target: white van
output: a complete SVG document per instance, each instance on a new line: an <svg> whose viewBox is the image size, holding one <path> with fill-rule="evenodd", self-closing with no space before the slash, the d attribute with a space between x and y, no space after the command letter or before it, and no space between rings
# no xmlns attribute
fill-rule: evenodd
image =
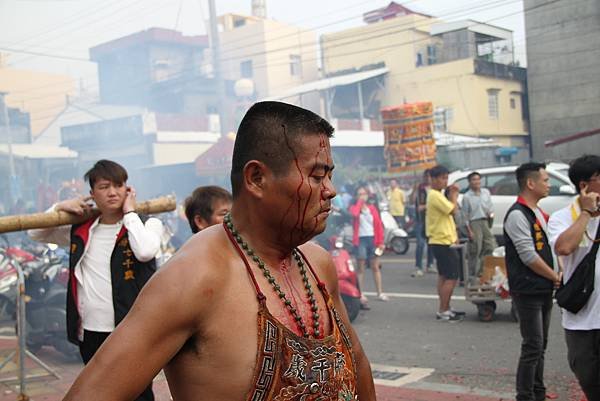
<svg viewBox="0 0 600 401"><path fill-rule="evenodd" d="M467 177L471 172L476 171L481 175L481 186L487 188L491 194L495 217L493 223L492 232L499 240L503 235L503 222L506 214L511 205L515 202L518 194L518 186L515 173L518 166L505 166L472 170L463 170L455 171L449 174L449 184L456 184L460 187L459 205L462 199L462 195L468 190L468 181ZM541 200L539 205L546 213L550 214L566 206L571 203L576 194L575 188L571 183L567 175L569 166L563 163L548 163L546 170L550 177L550 191L549 196Z"/></svg>

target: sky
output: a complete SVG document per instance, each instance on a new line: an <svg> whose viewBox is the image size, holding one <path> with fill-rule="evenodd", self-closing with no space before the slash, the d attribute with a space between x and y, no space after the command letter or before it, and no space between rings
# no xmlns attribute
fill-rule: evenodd
<svg viewBox="0 0 600 401"><path fill-rule="evenodd" d="M93 87L97 84L95 63L90 62L88 49L96 45L152 27L175 29L187 35L205 34L207 30L208 0L0 0L0 53L11 53L6 63L9 67L27 69L71 75L84 86ZM267 0L267 17L283 22L314 30L320 33L332 32L363 25L362 18L363 13L389 4L390 0L305 0L299 1L277 0ZM512 30L515 47L515 58L526 66L523 0L396 0L401 4L416 11L434 16L446 21L470 19L488 23ZM218 15L230 12L249 15L251 11L251 0L216 0Z"/></svg>

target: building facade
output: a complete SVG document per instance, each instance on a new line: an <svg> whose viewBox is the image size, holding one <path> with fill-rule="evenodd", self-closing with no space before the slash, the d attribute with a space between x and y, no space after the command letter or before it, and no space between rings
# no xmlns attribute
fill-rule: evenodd
<svg viewBox="0 0 600 401"><path fill-rule="evenodd" d="M75 83L72 77L64 75L40 72L9 67L4 64L8 56L0 56L0 92L6 92L6 102L9 107L17 109L29 114L31 136L35 137L64 109L69 97L75 93Z"/></svg>
<svg viewBox="0 0 600 401"><path fill-rule="evenodd" d="M442 132L492 139L505 146L528 148L527 87L525 69L514 66L512 55L512 31L471 20L445 23L425 14L418 13L392 2L389 6L365 14L364 19L367 25L321 36L323 68L326 75L334 75L342 71L361 71L373 65L384 66L388 71L384 76L383 89L372 91L360 100L365 104L378 98L380 107L426 101L432 102L441 123L437 129ZM337 91L340 98L345 97L343 89Z"/></svg>
<svg viewBox="0 0 600 401"><path fill-rule="evenodd" d="M600 56L600 5L599 0L571 0L567 2L554 2L547 0L524 0L527 50L531 124L533 147L533 157L537 159L558 159L569 160L586 153L597 153L600 146L600 70L598 63Z"/></svg>
<svg viewBox="0 0 600 401"><path fill-rule="evenodd" d="M316 33L311 30L307 30L270 19L254 16L245 16L233 14L226 14L218 18L222 29L220 33L221 55L221 65L223 72L223 77L228 81L235 82L241 79L248 79L254 81L254 99L262 99L306 82L318 79L318 42Z"/></svg>

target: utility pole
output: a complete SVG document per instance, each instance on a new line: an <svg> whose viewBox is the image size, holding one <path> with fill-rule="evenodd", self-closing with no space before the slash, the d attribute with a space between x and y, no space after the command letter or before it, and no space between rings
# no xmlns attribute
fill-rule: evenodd
<svg viewBox="0 0 600 401"><path fill-rule="evenodd" d="M9 198L12 205L16 199L13 199L13 189L12 187L16 181L16 177L12 147L12 137L11 133L9 117L8 112L8 107L6 103L6 92L0 92L0 102L3 108L3 114L4 126L6 131L8 152L9 172Z"/></svg>
<svg viewBox="0 0 600 401"><path fill-rule="evenodd" d="M209 5L210 31L211 47L213 70L213 77L216 83L217 97L217 104L221 136L225 136L227 133L225 121L225 87L223 78L221 73L220 56L220 45L216 11L215 0L208 0Z"/></svg>

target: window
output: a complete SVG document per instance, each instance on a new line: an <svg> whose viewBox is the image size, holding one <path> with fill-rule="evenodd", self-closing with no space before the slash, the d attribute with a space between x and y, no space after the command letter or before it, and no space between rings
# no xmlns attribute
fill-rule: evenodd
<svg viewBox="0 0 600 401"><path fill-rule="evenodd" d="M516 107L516 102L515 98L511 98L510 101L510 107L511 109L515 109Z"/></svg>
<svg viewBox="0 0 600 401"><path fill-rule="evenodd" d="M459 187L459 193L463 194L466 193L469 188L469 183L467 177L465 177L455 181L457 182L453 183Z"/></svg>
<svg viewBox="0 0 600 401"><path fill-rule="evenodd" d="M246 60L248 61L243 61L240 65L240 69L241 77L244 78L252 78L253 76L253 65L252 60Z"/></svg>
<svg viewBox="0 0 600 401"><path fill-rule="evenodd" d="M434 130L437 132L447 132L446 110L443 108L436 108L434 112Z"/></svg>
<svg viewBox="0 0 600 401"><path fill-rule="evenodd" d="M499 118L498 95L500 90L498 89L489 89L487 90L488 96L488 112L489 118L493 120L497 120Z"/></svg>
<svg viewBox="0 0 600 401"><path fill-rule="evenodd" d="M453 120L454 112L452 107L446 107L445 109L445 113L446 123L448 124L452 122Z"/></svg>
<svg viewBox="0 0 600 401"><path fill-rule="evenodd" d="M436 64L437 62L437 50L435 45L428 45L427 48L427 64L429 65Z"/></svg>
<svg viewBox="0 0 600 401"><path fill-rule="evenodd" d="M423 66L423 54L420 52L418 52L416 56L416 66L418 67Z"/></svg>
<svg viewBox="0 0 600 401"><path fill-rule="evenodd" d="M559 191L561 186L570 185L570 183L569 182L565 182L550 174L549 175L549 183L550 187L549 194L551 196L562 196L560 195L573 196L569 194L563 194Z"/></svg>
<svg viewBox="0 0 600 401"><path fill-rule="evenodd" d="M293 76L301 76L302 72L301 67L301 56L299 55L290 55L290 74Z"/></svg>
<svg viewBox="0 0 600 401"><path fill-rule="evenodd" d="M487 187L492 195L507 196L517 196L519 191L518 186L517 180L514 172L509 172L505 173L490 174L485 176L485 183L482 182L482 186Z"/></svg>
<svg viewBox="0 0 600 401"><path fill-rule="evenodd" d="M434 127L435 131L440 132L449 132L448 125L453 121L453 108L449 107L439 107L434 110Z"/></svg>

